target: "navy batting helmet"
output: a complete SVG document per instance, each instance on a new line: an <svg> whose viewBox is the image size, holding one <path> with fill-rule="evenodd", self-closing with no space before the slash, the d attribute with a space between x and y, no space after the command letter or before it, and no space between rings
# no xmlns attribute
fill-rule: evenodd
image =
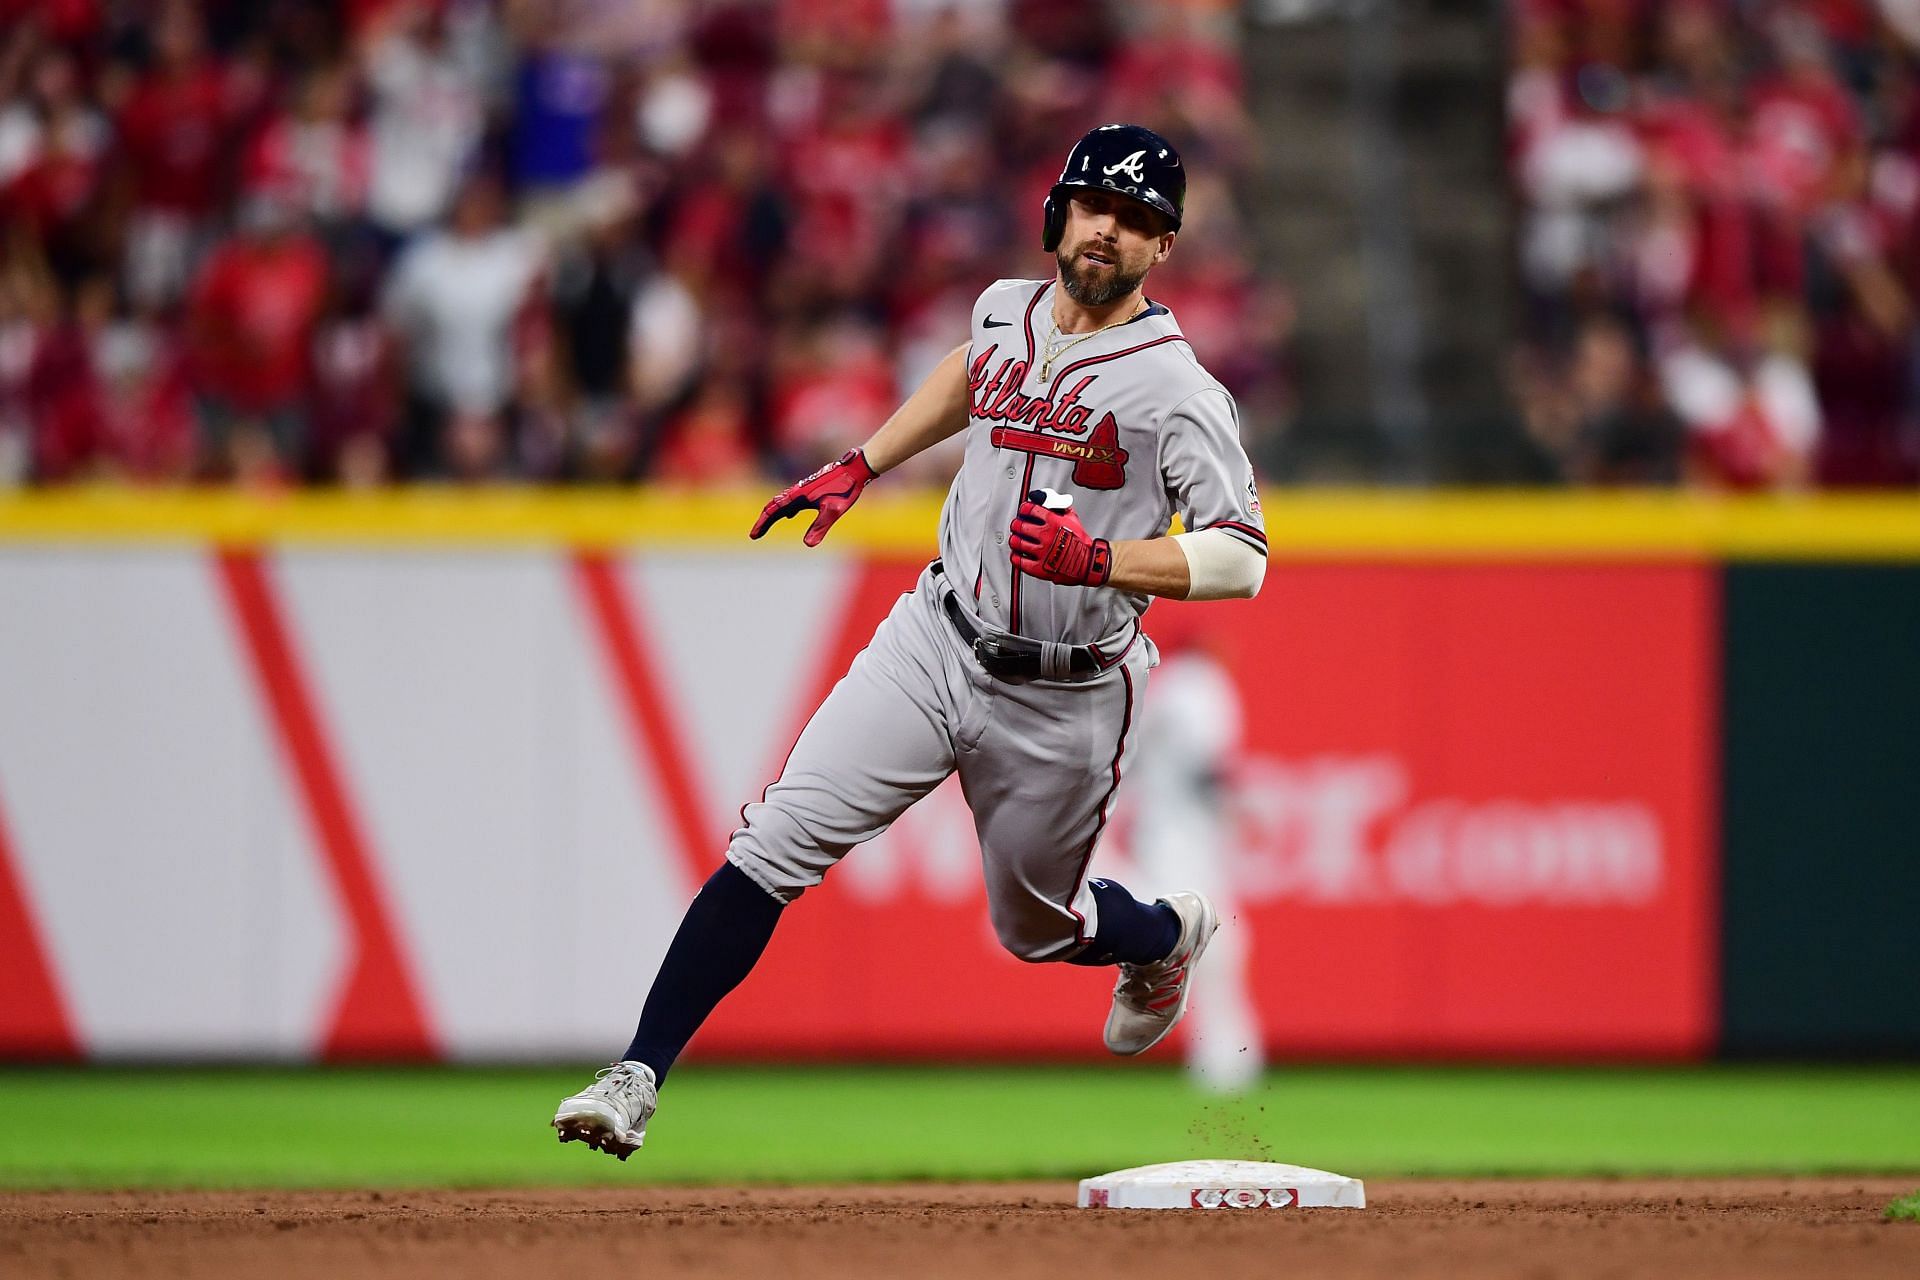
<svg viewBox="0 0 1920 1280"><path fill-rule="evenodd" d="M1112 190L1149 206L1168 219L1174 231L1180 228L1187 180L1178 154L1167 140L1145 127L1127 124L1107 124L1089 131L1075 144L1044 205L1042 248L1052 253L1062 237L1073 188Z"/></svg>

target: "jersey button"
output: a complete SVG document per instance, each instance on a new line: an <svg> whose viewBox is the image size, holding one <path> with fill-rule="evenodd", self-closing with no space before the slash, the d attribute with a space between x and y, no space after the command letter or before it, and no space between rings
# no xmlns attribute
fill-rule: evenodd
<svg viewBox="0 0 1920 1280"><path fill-rule="evenodd" d="M1011 479L1014 477L1014 469L1010 466L1005 473L1006 478Z"/></svg>

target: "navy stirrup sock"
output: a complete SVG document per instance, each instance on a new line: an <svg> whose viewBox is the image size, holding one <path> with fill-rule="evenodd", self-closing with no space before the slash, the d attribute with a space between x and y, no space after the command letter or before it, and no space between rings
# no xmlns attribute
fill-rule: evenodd
<svg viewBox="0 0 1920 1280"><path fill-rule="evenodd" d="M1094 940L1067 962L1085 966L1099 966L1119 963L1148 964L1168 957L1178 942L1181 924L1178 916L1165 902L1142 903L1116 882L1096 878L1088 882L1098 907L1098 923Z"/></svg>
<svg viewBox="0 0 1920 1280"><path fill-rule="evenodd" d="M652 1069L657 1082L663 1082L679 1054L720 1001L747 976L765 949L785 906L728 861L708 879L689 907L663 961L646 1000L636 1033L622 1060L642 1062Z"/></svg>

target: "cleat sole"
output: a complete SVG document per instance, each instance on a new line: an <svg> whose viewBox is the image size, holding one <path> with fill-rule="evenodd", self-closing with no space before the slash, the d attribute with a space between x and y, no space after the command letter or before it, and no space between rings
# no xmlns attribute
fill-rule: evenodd
<svg viewBox="0 0 1920 1280"><path fill-rule="evenodd" d="M615 1156L623 1162L640 1147L638 1143L629 1143L593 1119L571 1119L554 1122L561 1143L578 1141L593 1149Z"/></svg>

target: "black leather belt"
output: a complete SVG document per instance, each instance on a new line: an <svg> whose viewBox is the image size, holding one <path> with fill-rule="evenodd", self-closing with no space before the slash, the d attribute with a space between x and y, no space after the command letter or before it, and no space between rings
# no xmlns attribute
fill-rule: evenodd
<svg viewBox="0 0 1920 1280"><path fill-rule="evenodd" d="M1103 667L1089 647L1038 641L1000 633L983 634L971 621L954 593L949 590L943 593L942 606L955 631L990 675L1005 680L1051 678L1064 679L1095 674ZM941 572L942 566L936 560L934 569Z"/></svg>

